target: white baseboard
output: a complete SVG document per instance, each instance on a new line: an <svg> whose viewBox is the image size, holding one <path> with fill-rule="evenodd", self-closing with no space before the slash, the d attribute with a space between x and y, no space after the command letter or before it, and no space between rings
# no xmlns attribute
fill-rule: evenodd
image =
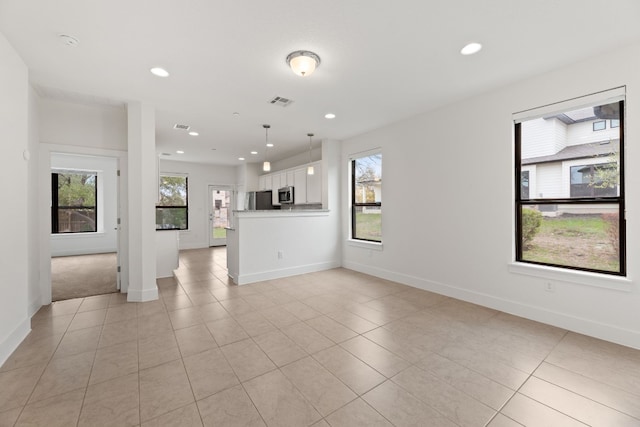
<svg viewBox="0 0 640 427"><path fill-rule="evenodd" d="M0 345L0 366L2 366L23 340L24 340L31 330L31 326L30 317L27 317L14 330Z"/></svg>
<svg viewBox="0 0 640 427"><path fill-rule="evenodd" d="M28 314L29 320L42 306L42 305L39 300L38 300L31 302L28 307Z"/></svg>
<svg viewBox="0 0 640 427"><path fill-rule="evenodd" d="M158 290L156 285L153 288L141 290L139 289L132 289L130 286L127 292L127 302L142 302L153 301L158 299Z"/></svg>
<svg viewBox="0 0 640 427"><path fill-rule="evenodd" d="M640 333L635 331L559 312L549 310L545 308L533 306L482 293L475 292L438 282L354 262L344 262L343 267L360 272L436 293L483 306L528 319L536 321L633 348L640 349Z"/></svg>
<svg viewBox="0 0 640 427"><path fill-rule="evenodd" d="M330 261L328 262L319 263L280 269L248 274L239 274L235 281L236 284L241 285L258 282L261 281L270 280L292 276L302 274L328 270L342 266L340 261Z"/></svg>

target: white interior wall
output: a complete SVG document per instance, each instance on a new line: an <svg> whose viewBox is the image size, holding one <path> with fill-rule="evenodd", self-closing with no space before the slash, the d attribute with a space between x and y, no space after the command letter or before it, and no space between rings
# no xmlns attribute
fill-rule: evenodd
<svg viewBox="0 0 640 427"><path fill-rule="evenodd" d="M29 244L31 240L27 230L36 224L31 223L33 216L25 214L33 201L29 199L29 179L33 179L31 160L26 160L24 154L30 147L32 132L37 126L28 122L29 102L28 69L20 57L10 45L4 36L0 33L0 135L2 139L3 152L0 158L0 170L7 185L3 185L3 196L10 204L5 208L0 210L0 221L3 225L2 243L0 247L0 333L0 366L28 333L30 329L30 320L28 311L30 287L29 282L33 277L33 265L28 262L34 250Z"/></svg>
<svg viewBox="0 0 640 427"><path fill-rule="evenodd" d="M98 105L88 105L47 98L42 98L39 103L40 113L40 129L41 141L45 143L118 150L127 150L127 114L124 106Z"/></svg>
<svg viewBox="0 0 640 427"><path fill-rule="evenodd" d="M347 172L348 154L382 146L383 160L383 251L378 251L352 245L347 241L349 225L348 209L343 209L343 266L441 293L640 349L640 324L637 313L640 302L637 282L640 266L640 190L640 169L632 167L640 162L640 123L637 119L640 108L640 76L636 71L640 65L640 45L635 44L571 66L344 141L342 152L343 171ZM627 171L627 246L628 280L543 269L519 270L510 265L514 258L513 145L512 113L597 92L624 85L627 89L626 117ZM348 207L348 185L344 177L342 201ZM556 292L545 292L545 283L551 279L556 284Z"/></svg>
<svg viewBox="0 0 640 427"><path fill-rule="evenodd" d="M113 157L103 157L57 153L52 153L51 158L51 168L83 170L98 172L98 231L94 233L79 233L57 234L51 235L51 256L63 256L113 252L117 251L117 220L118 186L117 174L118 166L118 159Z"/></svg>
<svg viewBox="0 0 640 427"><path fill-rule="evenodd" d="M229 186L236 190L237 174L236 167L184 162L161 159L160 164L161 173L176 173L188 175L189 230L180 232L180 249L204 248L209 246L209 228L208 205L209 201L208 186L213 185Z"/></svg>
<svg viewBox="0 0 640 427"><path fill-rule="evenodd" d="M27 231L29 252L28 262L29 266L28 271L28 280L29 284L28 293L28 313L30 317L41 307L40 268L38 255L39 239L39 231L38 226L40 213L37 187L38 189L39 159L39 129L38 96L34 90L30 87L29 94L29 115L28 119L29 123L28 148L30 155L30 159L28 163L27 192L28 201L27 218L29 226Z"/></svg>

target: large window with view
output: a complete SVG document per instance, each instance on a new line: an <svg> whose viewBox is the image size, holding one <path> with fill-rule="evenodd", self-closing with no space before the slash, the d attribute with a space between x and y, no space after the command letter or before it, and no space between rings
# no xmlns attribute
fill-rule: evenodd
<svg viewBox="0 0 640 427"><path fill-rule="evenodd" d="M161 230L188 230L188 179L186 176L166 175L160 175L159 191L160 199L156 207L156 229Z"/></svg>
<svg viewBox="0 0 640 427"><path fill-rule="evenodd" d="M624 158L624 100L609 101L609 102L515 122L516 184L516 261L551 266L617 275L626 275L624 211L625 207ZM599 125L608 121L618 125L605 128Z"/></svg>
<svg viewBox="0 0 640 427"><path fill-rule="evenodd" d="M57 170L52 172L51 179L52 184L51 213L52 234L67 233L80 233L97 232L97 172Z"/></svg>
<svg viewBox="0 0 640 427"><path fill-rule="evenodd" d="M382 242L381 201L382 175L381 173L382 163L382 154L378 153L351 159L351 239L358 240L376 242Z"/></svg>

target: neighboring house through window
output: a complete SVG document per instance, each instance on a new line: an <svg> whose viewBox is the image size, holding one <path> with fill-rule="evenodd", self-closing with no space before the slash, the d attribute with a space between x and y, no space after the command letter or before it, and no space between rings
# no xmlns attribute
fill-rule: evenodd
<svg viewBox="0 0 640 427"><path fill-rule="evenodd" d="M381 220L382 212L381 206L382 200L381 188L382 184L382 153L377 153L351 159L351 238L355 240L382 242L382 224Z"/></svg>
<svg viewBox="0 0 640 427"><path fill-rule="evenodd" d="M163 230L188 230L188 179L186 176L170 175L161 175L159 186L160 200L156 207L156 229Z"/></svg>
<svg viewBox="0 0 640 427"><path fill-rule="evenodd" d="M65 233L84 233L97 231L97 172L61 170L53 170L52 175L52 196L51 200L52 234Z"/></svg>
<svg viewBox="0 0 640 427"><path fill-rule="evenodd" d="M624 100L606 101L606 103L517 121L515 125L516 159L516 261L619 275L625 275L624 164ZM608 119L618 126L603 127Z"/></svg>

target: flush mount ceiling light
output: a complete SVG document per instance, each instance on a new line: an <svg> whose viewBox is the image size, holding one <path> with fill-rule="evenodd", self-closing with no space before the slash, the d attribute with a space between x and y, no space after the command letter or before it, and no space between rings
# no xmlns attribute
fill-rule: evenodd
<svg viewBox="0 0 640 427"><path fill-rule="evenodd" d="M300 50L291 53L286 57L286 61L296 75L303 76L303 77L311 75L316 68L320 65L320 57L316 54L309 51Z"/></svg>
<svg viewBox="0 0 640 427"><path fill-rule="evenodd" d="M268 151L269 150L265 149L265 160L263 164L263 171L267 172L271 170L270 161L269 163L267 155ZM265 138L267 147L269 146L268 139L268 130L271 126L267 124L263 124L263 128L265 129Z"/></svg>
<svg viewBox="0 0 640 427"><path fill-rule="evenodd" d="M167 77L170 75L168 71L163 68L159 67L155 67L150 69L150 72L155 75L159 77Z"/></svg>
<svg viewBox="0 0 640 427"><path fill-rule="evenodd" d="M177 150L176 153L179 154L184 154L184 151L180 150Z"/></svg>
<svg viewBox="0 0 640 427"><path fill-rule="evenodd" d="M257 151L251 151L250 154L255 155L259 154L258 153Z"/></svg>
<svg viewBox="0 0 640 427"><path fill-rule="evenodd" d="M323 116L327 119L333 119L337 116L333 113L328 113Z"/></svg>
<svg viewBox="0 0 640 427"><path fill-rule="evenodd" d="M239 157L238 159L239 161L243 161L246 159L243 157Z"/></svg>
<svg viewBox="0 0 640 427"><path fill-rule="evenodd" d="M195 131L192 131L188 133L189 135L194 136L198 136L199 134L199 133Z"/></svg>
<svg viewBox="0 0 640 427"><path fill-rule="evenodd" d="M463 55L470 55L474 54L478 52L482 49L482 45L481 44L476 42L473 42L466 45L461 49L460 53Z"/></svg>
<svg viewBox="0 0 640 427"><path fill-rule="evenodd" d="M315 135L312 133L308 133L307 135L309 138L309 163L311 163L312 140L312 137ZM310 175L314 175L314 167L311 165L309 165L307 169L307 174Z"/></svg>

